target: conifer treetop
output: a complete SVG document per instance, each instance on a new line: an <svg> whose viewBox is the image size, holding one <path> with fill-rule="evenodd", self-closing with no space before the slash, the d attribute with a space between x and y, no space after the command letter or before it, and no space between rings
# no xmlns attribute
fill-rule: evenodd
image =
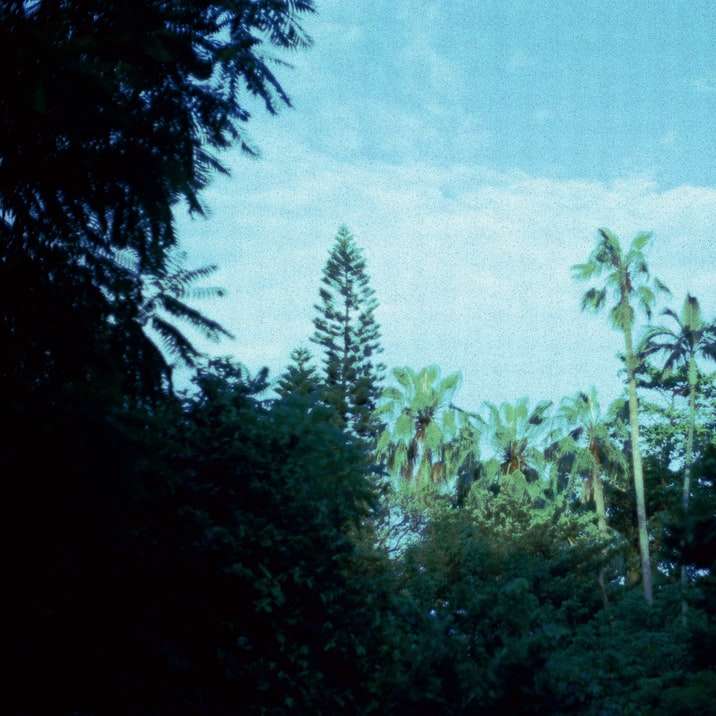
<svg viewBox="0 0 716 716"><path fill-rule="evenodd" d="M314 306L317 314L314 320L315 331L310 340L323 348L323 378L328 402L335 408L339 424L353 429L356 433L367 435L375 432L371 426L371 415L379 394L385 366L375 362L375 357L383 350L380 344L380 329L373 315L378 305L366 269L366 262L362 251L348 228L343 224L338 231L323 272L319 294L320 303Z"/></svg>

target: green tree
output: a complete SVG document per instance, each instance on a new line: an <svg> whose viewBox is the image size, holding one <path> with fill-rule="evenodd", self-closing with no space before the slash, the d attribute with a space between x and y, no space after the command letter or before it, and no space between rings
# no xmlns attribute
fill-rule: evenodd
<svg viewBox="0 0 716 716"><path fill-rule="evenodd" d="M516 400L515 405L505 402L498 406L492 403L485 403L489 416L482 421L485 429L485 433L496 456L485 464L486 478L496 483L503 483L504 488L524 494L529 491L532 496L536 496L540 487L538 482L545 465L543 449L549 426L548 412L552 404L548 401L541 401L530 411L527 397Z"/></svg>
<svg viewBox="0 0 716 716"><path fill-rule="evenodd" d="M655 291L665 291L666 287L657 279L651 279L648 266L643 252L651 238L651 234L641 232L632 241L627 251L623 250L618 237L608 229L601 228L597 245L586 263L576 265L572 267L573 276L578 280L585 281L605 276L600 288L591 288L583 295L582 308L597 312L603 308L609 295L613 301L609 316L613 327L622 332L625 342L633 475L637 504L637 514L643 587L646 600L651 603L653 599L652 578L643 470L639 441L639 423L635 373L637 362L633 344L633 333L635 318L634 300L650 319L652 307L656 299Z"/></svg>
<svg viewBox="0 0 716 716"><path fill-rule="evenodd" d="M623 453L611 437L610 430L611 417L602 413L596 390L593 386L589 393L581 392L562 400L558 416L563 422L570 432L559 442L559 454L572 457L571 469L574 473L587 475L584 483L583 498L585 502L593 497L599 528L603 532L607 532L607 510L604 492L603 476L624 473L626 466Z"/></svg>
<svg viewBox="0 0 716 716"><path fill-rule="evenodd" d="M283 398L293 395L308 397L316 394L321 385L316 368L311 364L312 358L311 352L302 346L293 350L290 357L292 362L279 379L276 389L277 394Z"/></svg>
<svg viewBox="0 0 716 716"><path fill-rule="evenodd" d="M639 347L639 356L660 355L667 354L662 369L662 375L668 377L681 367L687 369L689 417L686 441L686 451L683 470L682 505L684 521L688 515L691 473L694 459L694 440L697 412L696 406L700 375L697 360L700 357L716 360L716 324L704 321L697 298L687 293L680 316L670 309L665 309L662 314L672 319L676 325L675 329L664 326L653 326L648 328ZM686 589L687 577L686 568L682 564L681 573L682 590ZM684 598L682 606L685 617L687 604Z"/></svg>
<svg viewBox="0 0 716 716"><path fill-rule="evenodd" d="M378 304L370 285L363 254L347 227L341 225L323 271L322 285L319 293L322 304L314 306L318 314L314 320L315 332L311 340L323 349L323 398L334 409L337 425L349 428L361 437L374 437L379 429L373 415L386 366L375 361L382 350L380 342L380 329L374 315Z"/></svg>
<svg viewBox="0 0 716 716"><path fill-rule="evenodd" d="M560 406L559 417L570 431L559 443L558 450L561 456L571 458L571 473L576 474L586 474L582 496L584 503L593 497L600 532L604 535L608 534L607 515L603 476L622 473L627 470L624 455L612 438L610 432L609 418L602 414L596 390L593 386L589 393L579 392L575 396L563 399ZM602 566L599 571L598 582L600 587L605 608L609 603L606 585L606 567Z"/></svg>
<svg viewBox="0 0 716 716"><path fill-rule="evenodd" d="M388 423L378 441L376 456L378 460L386 462L389 472L407 486L419 490L442 483L456 476L465 460L478 449L479 436L475 425L467 413L453 406L452 400L460 384L460 373L452 373L441 379L440 367L431 365L417 372L408 367L393 369L393 375L398 385L384 388L376 412L378 417Z"/></svg>

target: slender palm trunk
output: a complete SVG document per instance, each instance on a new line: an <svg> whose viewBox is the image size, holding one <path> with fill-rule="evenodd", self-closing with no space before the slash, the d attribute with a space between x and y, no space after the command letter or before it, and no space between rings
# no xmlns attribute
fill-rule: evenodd
<svg viewBox="0 0 716 716"><path fill-rule="evenodd" d="M599 529L603 534L607 534L607 528L605 504L603 486L600 474L599 464L595 461L592 470L591 478ZM606 589L606 566L600 568L598 576L598 582L603 603L605 609L609 608L609 601Z"/></svg>
<svg viewBox="0 0 716 716"><path fill-rule="evenodd" d="M637 515L642 576L642 581L645 599L650 605L653 601L653 594L651 564L649 548L648 526L645 501L645 491L643 471L639 442L638 406L634 370L634 355L633 350L631 328L627 326L624 330L628 378L628 392L633 475L637 506Z"/></svg>
<svg viewBox="0 0 716 716"><path fill-rule="evenodd" d="M687 437L682 498L682 504L685 534L682 540L682 554L686 546L687 538L686 532L687 528L691 472L693 460L693 448L695 428L696 408L696 381L690 378L689 407L689 423ZM687 577L686 566L682 559L680 578L682 597L681 605L682 613L682 619L685 626L688 607L685 595L687 584ZM689 375L694 369L690 366ZM692 356L691 361L695 360Z"/></svg>
<svg viewBox="0 0 716 716"><path fill-rule="evenodd" d="M592 478L593 491L598 522L599 530L603 532L607 532L606 511L604 493L603 483L601 479L599 465L596 463L592 469Z"/></svg>

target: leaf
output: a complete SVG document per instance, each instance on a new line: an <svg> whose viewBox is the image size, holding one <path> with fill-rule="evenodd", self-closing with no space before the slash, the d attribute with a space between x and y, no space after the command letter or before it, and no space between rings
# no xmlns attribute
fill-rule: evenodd
<svg viewBox="0 0 716 716"><path fill-rule="evenodd" d="M684 302L681 313L681 324L686 328L692 331L697 331L702 328L703 323L701 314L700 305L698 299L690 294L688 294Z"/></svg>
<svg viewBox="0 0 716 716"><path fill-rule="evenodd" d="M412 375L412 371L408 367L404 368L394 368L393 374L396 379L399 383L405 387L409 387L413 384Z"/></svg>
<svg viewBox="0 0 716 716"><path fill-rule="evenodd" d="M452 435L456 428L456 418L454 410L450 409L445 411L443 415L443 429L447 434Z"/></svg>
<svg viewBox="0 0 716 716"><path fill-rule="evenodd" d="M652 306L656 299L654 292L646 286L642 286L638 288L639 297L643 307L646 309Z"/></svg>
<svg viewBox="0 0 716 716"><path fill-rule="evenodd" d="M425 433L425 444L430 450L434 450L438 448L442 442L443 438L442 432L435 422L431 422L427 427Z"/></svg>
<svg viewBox="0 0 716 716"><path fill-rule="evenodd" d="M671 295L670 289L659 279L655 277L653 280L654 285L657 291L664 294Z"/></svg>
<svg viewBox="0 0 716 716"><path fill-rule="evenodd" d="M631 242L631 249L637 251L642 251L648 244L652 237L652 233L646 232L642 232L637 235Z"/></svg>
<svg viewBox="0 0 716 716"><path fill-rule="evenodd" d="M403 395L400 390L394 387L387 387L382 390L381 396L381 400L389 400L400 401L403 399Z"/></svg>
<svg viewBox="0 0 716 716"><path fill-rule="evenodd" d="M410 414L402 413L396 421L394 431L396 437L400 439L411 437L414 431L414 419Z"/></svg>
<svg viewBox="0 0 716 716"><path fill-rule="evenodd" d="M588 280L594 276L597 271L597 265L592 261L586 263L573 265L571 268L572 275L575 280L582 281Z"/></svg>
<svg viewBox="0 0 716 716"><path fill-rule="evenodd" d="M591 288L583 295L581 304L582 310L590 310L596 312L602 308L606 299L606 289L601 289Z"/></svg>
<svg viewBox="0 0 716 716"><path fill-rule="evenodd" d="M461 375L458 371L449 375L442 380L439 385L439 393L444 394L456 390L460 383L461 379Z"/></svg>
<svg viewBox="0 0 716 716"><path fill-rule="evenodd" d="M388 430L384 430L381 434L376 447L376 453L380 454L387 448L390 443L391 439L390 433Z"/></svg>

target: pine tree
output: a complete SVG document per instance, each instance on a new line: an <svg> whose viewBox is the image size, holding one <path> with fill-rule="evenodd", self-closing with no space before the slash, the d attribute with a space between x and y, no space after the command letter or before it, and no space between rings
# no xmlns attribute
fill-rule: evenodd
<svg viewBox="0 0 716 716"><path fill-rule="evenodd" d="M302 346L291 352L291 363L280 378L276 390L277 394L282 398L292 395L309 396L318 392L321 384L316 368L311 364L312 358L311 352Z"/></svg>
<svg viewBox="0 0 716 716"><path fill-rule="evenodd" d="M380 344L380 329L373 314L378 305L374 292L370 287L363 254L346 226L340 226L323 272L322 285L319 292L321 304L314 306L319 314L314 320L315 332L311 340L323 348L323 381L325 386L323 398L335 411L336 423L363 437L375 437L378 429L372 414L379 396L385 365L376 362L376 356L383 350Z"/></svg>

